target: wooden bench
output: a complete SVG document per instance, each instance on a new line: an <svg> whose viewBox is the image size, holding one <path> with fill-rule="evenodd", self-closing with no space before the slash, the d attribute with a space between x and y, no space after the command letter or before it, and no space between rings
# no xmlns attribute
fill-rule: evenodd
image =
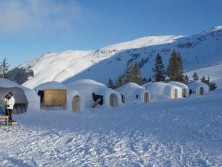
<svg viewBox="0 0 222 167"><path fill-rule="evenodd" d="M16 125L20 124L16 121L12 121L14 122L9 122L9 125Z"/></svg>
<svg viewBox="0 0 222 167"><path fill-rule="evenodd" d="M17 121L9 121L9 116L2 116L1 114L0 119L1 127L2 125L7 126L14 126L15 125L19 127L20 128L19 122Z"/></svg>
<svg viewBox="0 0 222 167"><path fill-rule="evenodd" d="M0 115L0 120L1 126L4 125L8 125L9 121L9 116L6 116Z"/></svg>

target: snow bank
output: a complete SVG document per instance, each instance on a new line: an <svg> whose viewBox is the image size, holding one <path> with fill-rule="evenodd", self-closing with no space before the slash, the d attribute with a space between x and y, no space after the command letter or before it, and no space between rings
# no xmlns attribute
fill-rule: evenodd
<svg viewBox="0 0 222 167"><path fill-rule="evenodd" d="M125 100L126 103L130 103L134 102L139 103L147 103L149 100L149 94L150 94L148 90L146 90L141 86L135 83L129 82L131 83L128 83L118 88L117 91L124 96Z"/></svg>

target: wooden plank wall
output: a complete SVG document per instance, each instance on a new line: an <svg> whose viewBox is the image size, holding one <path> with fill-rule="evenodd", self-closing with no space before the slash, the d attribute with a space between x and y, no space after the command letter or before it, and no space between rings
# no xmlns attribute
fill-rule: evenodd
<svg viewBox="0 0 222 167"><path fill-rule="evenodd" d="M44 105L47 106L65 106L66 102L66 90L44 90Z"/></svg>

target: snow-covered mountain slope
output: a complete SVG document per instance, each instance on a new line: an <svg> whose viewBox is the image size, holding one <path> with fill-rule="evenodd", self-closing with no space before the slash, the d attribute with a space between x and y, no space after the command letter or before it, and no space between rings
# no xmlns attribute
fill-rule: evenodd
<svg viewBox="0 0 222 167"><path fill-rule="evenodd" d="M217 26L203 32L188 37L178 36L169 36L157 37L153 36L141 38L133 41L112 45L97 50L87 51L67 51L60 53L48 53L41 57L26 63L20 66L21 67L29 68L33 69L35 76L23 85L32 88L44 82L55 80L60 82L69 83L70 81L87 78L96 80L105 84L106 84L109 78L116 80L119 74L123 74L128 64L137 62L140 65L143 77L149 78L152 74L152 68L154 64L154 60L157 53L160 53L163 58L166 68L170 54L174 50L180 52L184 60L184 68L186 72L195 70L206 67L212 66L222 62L222 26Z"/></svg>
<svg viewBox="0 0 222 167"><path fill-rule="evenodd" d="M222 62L221 64L215 65L209 67L198 69L199 70L190 71L186 73L189 78L190 79L194 78L192 77L195 71L198 75L199 79L200 79L204 76L205 76L206 80L209 76L211 81L215 81L216 83L217 89L222 89Z"/></svg>
<svg viewBox="0 0 222 167"><path fill-rule="evenodd" d="M177 39L182 37L184 36L176 36L170 35L172 36L150 36L137 39L128 42L118 43L120 44L109 45L101 49L102 50L122 50L135 48L139 48L149 46L159 45L161 44L172 43Z"/></svg>
<svg viewBox="0 0 222 167"><path fill-rule="evenodd" d="M106 167L196 167L222 167L222 115L221 108L222 90L203 96L191 97L173 101L150 103L147 105L138 105L134 104L123 107L115 108L101 108L93 109L80 113L76 113L60 111L51 111L46 112L32 111L19 115L13 115L13 119L20 121L21 129L8 129L0 128L1 137L0 144L0 166L9 167L34 167L38 166L51 167L91 166Z"/></svg>

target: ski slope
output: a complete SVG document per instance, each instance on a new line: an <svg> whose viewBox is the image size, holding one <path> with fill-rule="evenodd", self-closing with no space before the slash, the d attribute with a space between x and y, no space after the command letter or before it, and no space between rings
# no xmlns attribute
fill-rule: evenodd
<svg viewBox="0 0 222 167"><path fill-rule="evenodd" d="M128 167L143 166L151 167L194 166L204 167L213 166L218 167L222 166L222 112L221 107L222 91L217 91L204 96L200 96L181 99L173 101L155 102L144 105L133 104L118 108L102 108L94 109L79 113L74 113L62 111L30 111L21 115L13 115L14 119L18 120L21 125L21 129L0 130L1 135L0 146L0 166L34 167L35 166L53 167L61 166L65 167L72 166L109 166L114 167L119 166Z"/></svg>

